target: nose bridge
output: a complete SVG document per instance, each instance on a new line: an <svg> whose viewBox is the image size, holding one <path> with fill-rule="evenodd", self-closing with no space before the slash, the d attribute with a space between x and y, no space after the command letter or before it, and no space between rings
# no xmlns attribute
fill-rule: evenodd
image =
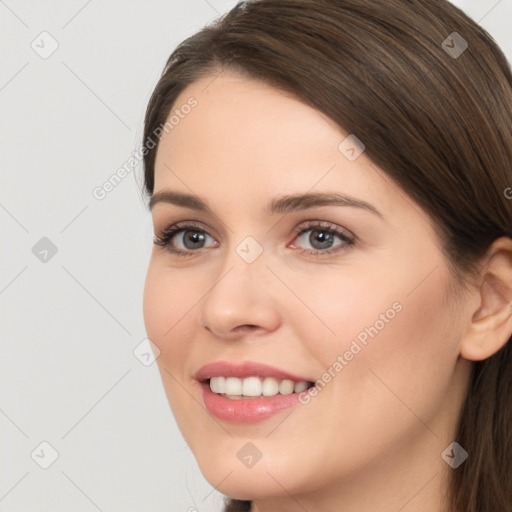
<svg viewBox="0 0 512 512"><path fill-rule="evenodd" d="M229 248L223 256L223 260L218 272L219 278L223 280L230 274L236 274L236 278L241 286L249 287L256 286L255 290L250 290L251 294L258 291L258 279L262 283L265 279L268 272L266 266L267 260L265 256L263 245L251 235L246 235L241 237L232 231L231 238L235 241L238 237L239 242L229 242ZM230 277L233 279L234 275Z"/></svg>
<svg viewBox="0 0 512 512"><path fill-rule="evenodd" d="M262 245L253 236L246 236L237 244L231 246L217 270L216 277L202 303L202 323L204 327L221 337L229 336L236 327L249 325L267 329L273 329L278 319L274 301L270 300L269 291L267 284L269 271L266 266L266 259Z"/></svg>
<svg viewBox="0 0 512 512"><path fill-rule="evenodd" d="M212 285L209 295L215 298L218 304L224 301L227 305L234 301L230 307L240 309L246 303L252 302L262 295L264 275L268 270L265 265L265 260L262 246L253 236L245 236L240 243L231 245L222 258L222 262L218 269L217 277Z"/></svg>

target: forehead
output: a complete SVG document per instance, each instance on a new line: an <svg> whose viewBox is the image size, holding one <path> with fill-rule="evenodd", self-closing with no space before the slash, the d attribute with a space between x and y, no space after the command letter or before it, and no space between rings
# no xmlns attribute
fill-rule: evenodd
<svg viewBox="0 0 512 512"><path fill-rule="evenodd" d="M349 135L324 114L288 94L261 82L229 73L204 77L191 84L177 98L168 119L172 119L172 129L164 134L158 147L155 168L155 192L167 188L206 197L211 196L213 201L221 201L232 195L245 195L262 199L281 194L314 191L339 191L372 202L384 213L396 208L399 192L363 152L355 161L349 161L339 148ZM193 108L183 107L195 103Z"/></svg>
<svg viewBox="0 0 512 512"><path fill-rule="evenodd" d="M170 144L180 145L185 137L196 136L201 137L197 141L202 151L211 150L210 144L217 145L255 152L257 143L265 143L257 150L261 153L271 146L274 149L290 147L295 140L295 146L300 147L307 141L310 146L324 138L323 150L331 143L332 153L336 154L337 146L333 144L346 135L325 115L286 93L259 81L225 72L223 74L204 77L188 86L176 99L170 117L181 110L190 110L185 106L193 98L197 104L189 113L180 116L179 124L175 125L167 138Z"/></svg>

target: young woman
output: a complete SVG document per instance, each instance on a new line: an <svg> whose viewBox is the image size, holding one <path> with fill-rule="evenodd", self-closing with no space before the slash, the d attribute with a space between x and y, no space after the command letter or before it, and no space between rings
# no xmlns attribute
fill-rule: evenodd
<svg viewBox="0 0 512 512"><path fill-rule="evenodd" d="M206 479L226 496L226 511L489 512L512 510L512 314L512 76L506 58L488 34L456 7L444 0L257 0L238 4L228 14L180 44L172 54L150 100L144 125L145 183L156 237L144 291L144 315L148 336L161 352L157 360L168 400L181 431Z"/></svg>

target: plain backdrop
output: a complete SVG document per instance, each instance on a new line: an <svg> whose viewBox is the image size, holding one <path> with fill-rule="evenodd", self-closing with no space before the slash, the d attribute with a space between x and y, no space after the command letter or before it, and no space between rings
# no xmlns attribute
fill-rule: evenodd
<svg viewBox="0 0 512 512"><path fill-rule="evenodd" d="M152 244L152 224L142 196L142 168L139 164L100 200L93 194L140 148L144 108L167 58L178 43L235 5L234 0L70 1L0 0L0 38L1 164L0 213L2 240L0 295L2 312L0 373L1 381L0 428L2 444L0 470L0 510L4 512L58 512L113 511L219 512L222 508L222 496L203 478L174 421L156 366L144 358L146 336L142 312L142 292ZM512 0L459 0L454 2L488 30L512 61Z"/></svg>

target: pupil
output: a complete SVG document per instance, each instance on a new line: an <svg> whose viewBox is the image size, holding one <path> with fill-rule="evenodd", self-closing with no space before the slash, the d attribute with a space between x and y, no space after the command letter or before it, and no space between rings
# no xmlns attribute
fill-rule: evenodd
<svg viewBox="0 0 512 512"><path fill-rule="evenodd" d="M189 231L187 231L184 238L184 243L187 248L195 248L197 247L193 244L199 244L204 241L204 235L197 232ZM192 243L192 247L187 247L187 241L189 241Z"/></svg>
<svg viewBox="0 0 512 512"><path fill-rule="evenodd" d="M329 247L332 242L332 238L331 234L325 232L319 231L313 231L310 236L310 243L315 247L315 244L317 241L320 242L321 247L316 247L318 249L322 249L328 247ZM316 235L313 234L316 233Z"/></svg>

